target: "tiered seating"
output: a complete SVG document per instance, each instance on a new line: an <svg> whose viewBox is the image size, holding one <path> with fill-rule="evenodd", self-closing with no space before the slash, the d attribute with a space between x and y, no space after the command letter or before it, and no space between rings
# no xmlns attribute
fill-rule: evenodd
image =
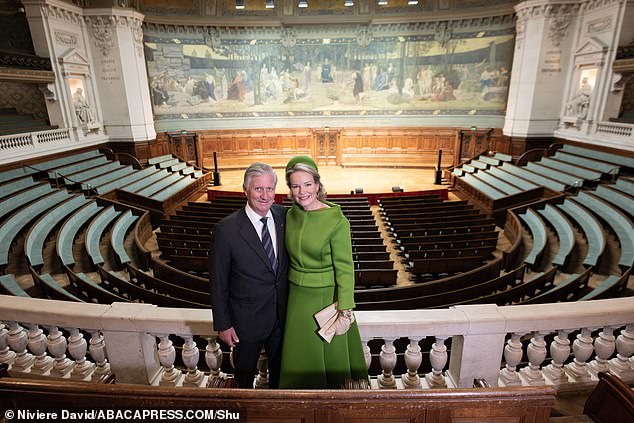
<svg viewBox="0 0 634 423"><path fill-rule="evenodd" d="M497 243L498 235L492 222L483 225L481 219L487 218L471 205L461 201L443 201L436 198L423 200L419 205L409 199L401 203L395 199L381 200L381 210L385 220L399 246L399 249L415 278L419 278L427 274L435 275L462 272L478 267L485 260L490 257Z"/></svg>
<svg viewBox="0 0 634 423"><path fill-rule="evenodd" d="M100 265L104 263L104 260L100 250L100 242L107 227L111 225L122 212L120 210L116 210L114 206L109 206L99 213L91 222L85 236L85 247L93 265Z"/></svg>
<svg viewBox="0 0 634 423"><path fill-rule="evenodd" d="M581 228L587 241L588 248L583 264L592 268L598 265L601 258L605 250L606 241L605 234L600 224L593 214L572 199L566 199L562 204L558 204L557 207L568 215L572 219L575 224Z"/></svg>
<svg viewBox="0 0 634 423"><path fill-rule="evenodd" d="M572 225L562 212L560 212L557 208L550 204L546 204L544 208L538 211L542 216L549 223L551 227L555 229L559 243L559 248L557 254L552 258L551 262L553 265L562 267L566 265L571 254L575 244L575 240Z"/></svg>
<svg viewBox="0 0 634 423"><path fill-rule="evenodd" d="M532 249L523 261L531 267L538 267L545 250L547 243L547 236L545 223L543 221L535 211L528 207L525 212L519 216L529 228L533 241Z"/></svg>
<svg viewBox="0 0 634 423"><path fill-rule="evenodd" d="M562 151L572 154L605 162L615 164L632 169L634 169L634 158L623 155L619 155L596 150L590 149L569 144L565 144L562 148Z"/></svg>

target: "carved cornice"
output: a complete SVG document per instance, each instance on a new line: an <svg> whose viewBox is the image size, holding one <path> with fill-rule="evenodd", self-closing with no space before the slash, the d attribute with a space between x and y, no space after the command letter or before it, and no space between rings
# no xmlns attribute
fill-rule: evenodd
<svg viewBox="0 0 634 423"><path fill-rule="evenodd" d="M42 8L43 15L49 19L53 19L68 23L75 25L81 25L83 18L82 13L82 9L69 4L57 3L46 3Z"/></svg>
<svg viewBox="0 0 634 423"><path fill-rule="evenodd" d="M9 81L16 81L34 83L50 83L55 81L55 76L53 71L24 69L20 68L10 68L0 67L0 80Z"/></svg>
<svg viewBox="0 0 634 423"><path fill-rule="evenodd" d="M581 6L584 11L591 11L620 5L625 3L625 0L588 0Z"/></svg>
<svg viewBox="0 0 634 423"><path fill-rule="evenodd" d="M119 15L97 14L83 17L87 25L88 25L95 40L95 44L104 56L108 56L115 43L115 33L117 28L121 28L131 30L135 46L140 55L142 51L143 32L142 27L143 23L140 15Z"/></svg>
<svg viewBox="0 0 634 423"><path fill-rule="evenodd" d="M351 37L359 40L360 45L374 38L394 36L429 34L435 34L440 23L452 33L485 30L490 30L493 25L502 28L512 28L516 19L512 13L507 15L487 17L411 23L336 25L321 25L317 27L312 25L292 25L279 27L265 26L247 26L237 27L172 24L144 22L145 33L172 34L177 37L190 36L203 36L206 40L229 39L277 39L288 39L288 31L292 28L292 36L296 39L310 39L323 37L323 33L328 33L332 38L341 37Z"/></svg>
<svg viewBox="0 0 634 423"><path fill-rule="evenodd" d="M554 3L539 1L529 1L517 5L515 9L517 14L516 31L516 49L521 48L523 40L525 37L527 23L532 20L539 19L546 19L548 22L548 38L554 46L559 46L561 42L568 34L568 29L573 20L574 16L578 13L582 6L579 2L565 1L558 3Z"/></svg>
<svg viewBox="0 0 634 423"><path fill-rule="evenodd" d="M4 67L26 69L30 69L44 71L50 71L52 68L50 59L41 57L16 53L12 53L0 52L0 67Z"/></svg>

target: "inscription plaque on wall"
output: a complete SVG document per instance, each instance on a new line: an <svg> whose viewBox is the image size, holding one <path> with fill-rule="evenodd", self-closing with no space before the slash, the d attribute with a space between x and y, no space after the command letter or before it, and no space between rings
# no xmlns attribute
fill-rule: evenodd
<svg viewBox="0 0 634 423"><path fill-rule="evenodd" d="M562 71L561 64L561 49L555 49L553 50L546 50L545 54L541 69L541 73L558 73Z"/></svg>
<svg viewBox="0 0 634 423"><path fill-rule="evenodd" d="M111 83L115 81L119 81L120 79L119 71L115 59L105 58L100 62L102 63L101 72L101 80L106 83Z"/></svg>

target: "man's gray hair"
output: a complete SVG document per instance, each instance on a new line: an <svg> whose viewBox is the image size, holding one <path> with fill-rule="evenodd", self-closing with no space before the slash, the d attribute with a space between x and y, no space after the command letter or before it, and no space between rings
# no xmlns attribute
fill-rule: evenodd
<svg viewBox="0 0 634 423"><path fill-rule="evenodd" d="M278 184L277 183L277 175L271 166L267 164L260 162L256 162L252 164L245 170L243 182L243 189L246 190L250 183L251 179L255 176L261 176L268 173L272 175L274 180L274 185Z"/></svg>

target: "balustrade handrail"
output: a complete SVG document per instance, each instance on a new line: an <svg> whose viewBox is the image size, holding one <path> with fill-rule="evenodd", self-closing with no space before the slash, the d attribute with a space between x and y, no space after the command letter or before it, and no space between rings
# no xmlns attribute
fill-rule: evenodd
<svg viewBox="0 0 634 423"><path fill-rule="evenodd" d="M380 338L385 342L379 358L384 373L374 381L380 387L397 388L396 376L391 373L398 359L393 342L399 338L409 339L410 343L403 357L409 370L397 384L408 387L421 387L421 380L425 379L428 387L470 387L474 378L482 378L493 384L501 383L506 385L567 384L596 382L596 370L617 369L625 380L634 380L634 368L631 363L634 335L634 296L587 302L508 306L497 306L493 304L455 306L447 309L429 310L360 311L356 313L368 366L372 359L367 342ZM29 327L35 338L43 336L37 332L38 325L59 336L57 328L65 328L76 334L81 329L91 333L99 345L98 334L102 332L109 365L103 359L97 363L102 374L111 366L120 381L118 371L133 367L146 375L133 380L122 380L130 383L153 384L159 379L177 385L182 378L196 384L204 379L203 373L195 369L199 354L192 340L195 335L208 340L206 359L213 372L218 372L221 360L210 310L169 308L137 303L87 304L0 295L0 362L9 360L6 345L27 345L16 338L25 337L18 325ZM182 374L173 367L173 348L169 336L185 339L189 372ZM426 338L436 339L430 355L433 372L422 378L417 376L421 352L418 342ZM522 354L521 336L532 334L533 338L527 350L530 366L517 370ZM551 347L552 361L543 362L548 352L543 336L556 332L557 338ZM23 350L16 351L18 367L31 363ZM453 339L449 367L445 370L448 354L444 343L447 338ZM572 348L576 356L573 365L564 364ZM135 341L144 353L128 355ZM567 338L569 333L581 331L572 345ZM612 331L623 327L617 341ZM597 329L603 329L594 341L591 334ZM585 364L594 354L596 358L592 363ZM72 342L78 343L77 334ZM56 349L58 355L65 351Z"/></svg>

